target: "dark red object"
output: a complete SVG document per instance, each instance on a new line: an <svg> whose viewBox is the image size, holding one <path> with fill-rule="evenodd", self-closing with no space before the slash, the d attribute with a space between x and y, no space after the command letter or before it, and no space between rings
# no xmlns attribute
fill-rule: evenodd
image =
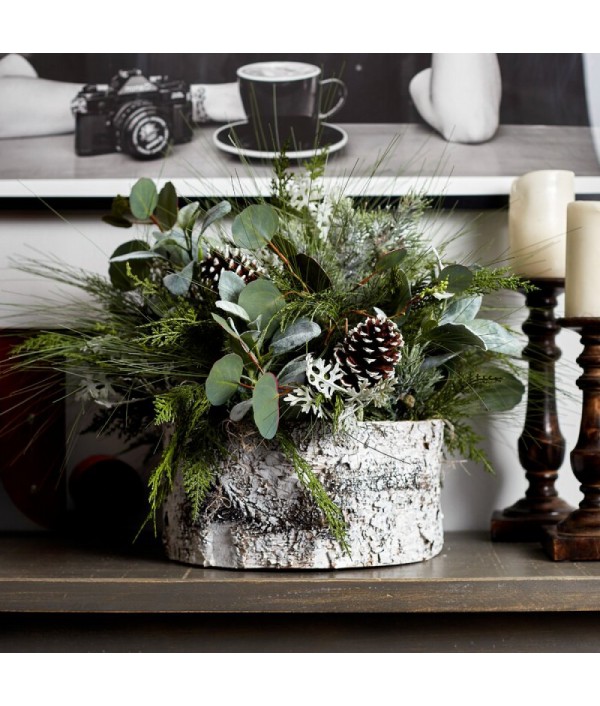
<svg viewBox="0 0 600 706"><path fill-rule="evenodd" d="M56 528L64 522L66 512L65 445L64 375L51 369L27 370L16 370L8 359L12 348L23 340L23 336L15 333L0 336L0 478L8 495L17 508L28 518L44 528Z"/></svg>

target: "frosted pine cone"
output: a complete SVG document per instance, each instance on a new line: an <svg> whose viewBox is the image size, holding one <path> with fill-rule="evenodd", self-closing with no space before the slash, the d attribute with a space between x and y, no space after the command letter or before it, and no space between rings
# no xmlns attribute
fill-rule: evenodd
<svg viewBox="0 0 600 706"><path fill-rule="evenodd" d="M359 391L363 386L371 387L382 381L393 378L395 373L395 366L400 358L400 350L404 343L402 336L396 324L382 315L374 317L369 317L353 328L339 344L334 348L334 356L344 373L341 383L345 386Z"/></svg>
<svg viewBox="0 0 600 706"><path fill-rule="evenodd" d="M226 248L222 254L213 250L199 263L200 277L201 282L211 287L214 291L218 291L218 286L220 275L223 270L231 271L240 277L247 283L257 279L260 271L258 264L254 261L242 255L239 249L235 248Z"/></svg>

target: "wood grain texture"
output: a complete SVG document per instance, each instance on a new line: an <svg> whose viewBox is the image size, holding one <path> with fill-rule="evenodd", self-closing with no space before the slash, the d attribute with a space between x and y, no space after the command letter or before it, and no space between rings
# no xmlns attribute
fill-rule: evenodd
<svg viewBox="0 0 600 706"><path fill-rule="evenodd" d="M492 544L485 534L453 533L447 535L443 552L427 562L395 567L330 571L242 571L188 567L164 559L158 549L148 553L113 553L48 536L0 537L0 612L71 613L385 613L466 613L600 611L600 563L556 563L549 560L537 544Z"/></svg>

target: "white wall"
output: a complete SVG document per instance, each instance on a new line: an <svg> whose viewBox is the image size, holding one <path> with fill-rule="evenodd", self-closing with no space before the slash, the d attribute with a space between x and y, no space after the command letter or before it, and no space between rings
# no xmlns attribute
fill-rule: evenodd
<svg viewBox="0 0 600 706"><path fill-rule="evenodd" d="M0 327L13 327L25 324L36 325L42 315L24 317L16 308L6 303L16 304L57 301L52 317L62 319L57 288L11 269L11 258L51 256L83 268L105 273L107 257L119 243L132 237L133 232L109 227L100 221L100 214L70 213L63 220L50 212L0 212ZM452 463L447 466L443 499L446 530L489 529L489 520L494 509L505 507L522 497L527 484L517 457L516 444L522 429L524 411L522 406L501 419L485 421L480 432L486 436L486 447L498 473L492 477L472 464ZM505 210L497 212L442 212L430 225L432 238L442 238L464 228L467 233L453 245L458 259L465 253L475 252L481 261L495 261L507 253L507 214ZM557 341L564 354L557 367L560 388L568 393L559 397L559 420L569 451L575 444L579 422L579 393L574 383L580 372L574 361L580 350L578 337L572 331L563 331ZM116 452L115 442L101 442L91 437L81 437L70 456L70 466L91 453ZM579 504L578 485L568 465L568 455L558 481L559 495L572 504ZM30 527L9 504L0 486L0 529ZM512 310L511 320L518 329L526 316L521 295L509 295L502 300ZM563 313L561 297L558 314Z"/></svg>

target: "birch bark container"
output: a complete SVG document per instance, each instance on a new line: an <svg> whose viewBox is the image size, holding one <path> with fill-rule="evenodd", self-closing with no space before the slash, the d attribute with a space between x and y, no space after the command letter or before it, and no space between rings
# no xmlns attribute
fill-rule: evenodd
<svg viewBox="0 0 600 706"><path fill-rule="evenodd" d="M351 554L345 553L329 532L313 500L301 486L291 464L274 443L266 442L252 432L232 440L229 457L223 464L215 487L195 522L190 516L189 504L178 478L164 511L164 543L169 559L195 565L247 569L329 569L406 564L429 559L441 551L443 544L442 514L440 504L443 421L432 420L416 422L358 422L350 431L335 435L314 435L303 438L298 430L295 437L299 450L336 504L341 508L348 527L347 540Z"/></svg>

